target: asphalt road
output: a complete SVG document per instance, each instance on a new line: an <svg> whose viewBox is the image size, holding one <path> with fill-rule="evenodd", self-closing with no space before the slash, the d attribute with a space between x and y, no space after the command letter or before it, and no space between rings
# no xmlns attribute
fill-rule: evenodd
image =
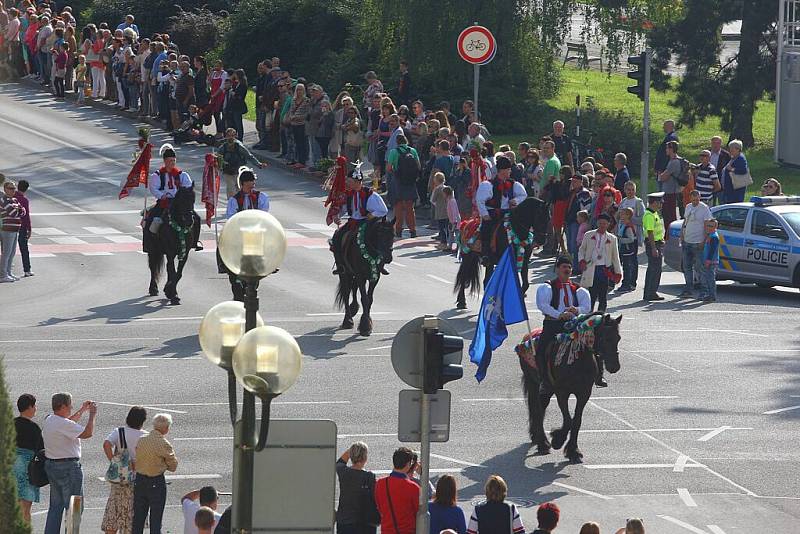
<svg viewBox="0 0 800 534"><path fill-rule="evenodd" d="M460 502L469 510L482 494L485 477L496 472L506 478L528 529L535 528L535 503L556 499L563 511L561 532L576 532L583 521L596 520L610 533L630 517L643 517L649 531L661 533L796 532L800 513L800 454L797 449L800 408L800 337L797 326L798 291L721 284L717 304L678 301L680 274L664 273L665 302L645 305L639 293L611 299L611 312L623 315L622 370L609 378L610 388L597 391L586 411L581 440L585 464L568 465L559 451L543 457L531 454L518 367L512 347L525 331L521 324L510 327L510 340L496 353L486 381L479 385L472 377L475 367L467 362L465 378L450 385L453 396L450 442L433 445L432 469L457 475ZM141 192L117 201L119 179L128 171L136 137L136 123L95 109L78 109L18 84L0 86L0 171L32 182L34 277L0 287L0 352L4 353L12 397L28 391L39 396L41 422L53 391L71 391L77 402L90 398L101 403L95 436L83 444L83 463L86 481L85 532L98 530L109 488L99 478L107 467L101 445L106 434L123 422L129 405L145 404L150 414L169 410L175 421L171 436L181 463L168 489L167 532L181 531L180 495L207 483L231 491L231 443L225 375L202 358L196 335L200 319L211 306L230 297L227 280L216 273L213 252L192 253L179 289L183 305L170 308L160 297L147 297L148 275L138 227ZM336 328L342 318L332 306L334 287L319 183L274 168L259 172L259 187L270 194L272 211L288 231L290 248L280 272L260 285L261 312L266 322L286 329L296 336L304 354L301 378L273 407L273 418L331 419L337 423L341 450L357 438L369 442L371 469L388 470L396 438L398 392L405 387L392 370L388 352L395 332L410 318L429 312L448 319L469 339L478 303L465 312L455 312L451 285L459 265L432 249L432 241L424 236L396 242L395 261L376 292L375 333L367 339ZM203 149L189 145L179 148L179 163L197 179L201 174ZM34 509L36 532L42 529L47 507L47 489ZM549 275L550 259L534 262L531 278L540 283ZM546 426L556 426L560 420L551 409ZM535 327L541 320L535 311L530 316ZM202 237L213 244L213 233Z"/></svg>

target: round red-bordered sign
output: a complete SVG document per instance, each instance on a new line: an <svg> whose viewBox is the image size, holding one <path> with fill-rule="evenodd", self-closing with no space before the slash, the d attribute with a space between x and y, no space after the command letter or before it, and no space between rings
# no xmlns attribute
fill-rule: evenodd
<svg viewBox="0 0 800 534"><path fill-rule="evenodd" d="M471 64L484 64L491 60L495 54L496 50L496 41L491 31L484 27L475 25L468 27L461 32L457 41L457 49L461 58Z"/></svg>

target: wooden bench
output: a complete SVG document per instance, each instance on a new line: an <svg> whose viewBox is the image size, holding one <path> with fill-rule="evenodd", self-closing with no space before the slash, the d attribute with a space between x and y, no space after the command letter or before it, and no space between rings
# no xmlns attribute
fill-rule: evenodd
<svg viewBox="0 0 800 534"><path fill-rule="evenodd" d="M573 42L566 42L566 52L564 61L562 65L564 67L568 61L577 61L578 66L588 70L589 67L589 63L595 61L600 63L600 70L603 70L602 56L589 56L586 45L585 43Z"/></svg>

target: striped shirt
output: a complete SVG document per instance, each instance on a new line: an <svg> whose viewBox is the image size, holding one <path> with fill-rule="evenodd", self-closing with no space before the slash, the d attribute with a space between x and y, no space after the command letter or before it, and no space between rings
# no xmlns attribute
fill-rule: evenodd
<svg viewBox="0 0 800 534"><path fill-rule="evenodd" d="M713 165L709 164L708 166L701 166L697 169L697 173L695 177L695 188L699 193L702 201L707 202L713 197L713 182L719 179L717 171Z"/></svg>
<svg viewBox="0 0 800 534"><path fill-rule="evenodd" d="M171 444L169 443L161 432L155 430L138 440L135 450L136 454L136 469L137 473L150 477L155 477L161 475L166 471L176 471L178 462Z"/></svg>
<svg viewBox="0 0 800 534"><path fill-rule="evenodd" d="M22 224L22 219L26 213L25 209L21 205L13 196L8 196L0 192L0 222L1 224L0 229L5 232L18 232Z"/></svg>

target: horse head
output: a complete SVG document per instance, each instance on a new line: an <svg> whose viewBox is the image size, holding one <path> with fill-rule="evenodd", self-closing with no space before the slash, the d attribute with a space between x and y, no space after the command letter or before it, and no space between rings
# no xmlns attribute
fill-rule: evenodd
<svg viewBox="0 0 800 534"><path fill-rule="evenodd" d="M543 245L546 240L546 236L548 228L549 216L548 210L545 202L538 198L529 196L512 211L512 217L517 219L519 225L525 228L525 234L529 230L533 230L534 243L537 245Z"/></svg>
<svg viewBox="0 0 800 534"><path fill-rule="evenodd" d="M618 372L621 366L620 363L618 346L621 339L619 332L619 326L622 319L621 315L615 319L609 314L605 314L601 323L597 328L595 337L596 339L596 348L595 352L604 360L606 368L612 374Z"/></svg>
<svg viewBox="0 0 800 534"><path fill-rule="evenodd" d="M194 208L195 194L192 188L179 188L171 204L170 213L175 221L180 221L186 218L187 215L191 215ZM186 220L189 220L191 225L191 216Z"/></svg>
<svg viewBox="0 0 800 534"><path fill-rule="evenodd" d="M394 220L388 221L381 219L369 224L365 239L368 247L377 253L380 257L382 263L387 264L393 262L392 251L394 236Z"/></svg>

